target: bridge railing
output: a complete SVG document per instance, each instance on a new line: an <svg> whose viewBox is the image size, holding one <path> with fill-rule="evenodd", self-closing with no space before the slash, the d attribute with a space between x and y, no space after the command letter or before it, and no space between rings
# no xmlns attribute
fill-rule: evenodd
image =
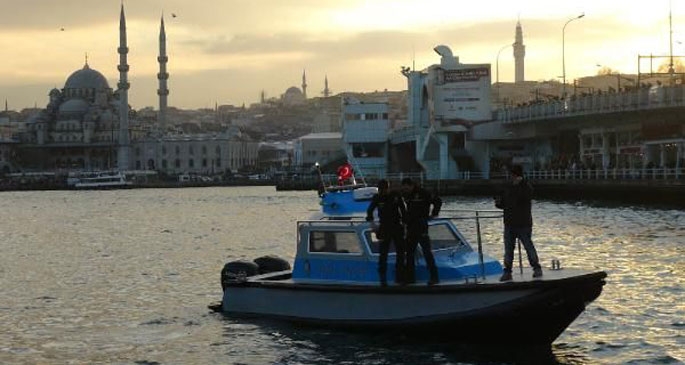
<svg viewBox="0 0 685 365"><path fill-rule="evenodd" d="M616 92L609 92L572 96L566 99L557 100L499 109L494 112L493 119L507 123L511 123L588 115L653 109L685 106L685 85L679 85L675 86L660 86L649 88L642 88L630 91Z"/></svg>

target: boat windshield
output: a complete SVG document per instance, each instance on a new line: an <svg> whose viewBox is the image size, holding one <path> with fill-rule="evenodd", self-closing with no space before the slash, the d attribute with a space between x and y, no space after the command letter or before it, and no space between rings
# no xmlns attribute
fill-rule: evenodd
<svg viewBox="0 0 685 365"><path fill-rule="evenodd" d="M429 233L432 249L436 250L456 248L468 245L458 236L457 236L446 222L429 225ZM366 239L369 244L369 247L372 253L377 254L380 252L380 240L378 240L371 230L366 230L365 235ZM394 245L390 245L390 252L395 252Z"/></svg>

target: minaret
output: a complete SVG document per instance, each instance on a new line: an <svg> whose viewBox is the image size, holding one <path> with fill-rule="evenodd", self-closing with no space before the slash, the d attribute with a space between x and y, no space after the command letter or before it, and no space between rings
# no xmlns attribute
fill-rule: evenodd
<svg viewBox="0 0 685 365"><path fill-rule="evenodd" d="M304 98L305 99L307 99L307 95L306 90L307 86L306 81L306 70L303 70L302 81L302 90Z"/></svg>
<svg viewBox="0 0 685 365"><path fill-rule="evenodd" d="M330 92L328 83L327 74L325 77L325 87L323 91L323 95L324 97L328 97L330 96Z"/></svg>
<svg viewBox="0 0 685 365"><path fill-rule="evenodd" d="M166 127L167 101L167 97L169 93L167 86L167 82L169 75L166 70L166 66L168 59L166 52L166 38L163 15L161 21L159 39L159 54L158 58L159 66L159 72L157 76L159 83L159 88L157 92L159 96L158 126L160 131L164 131Z"/></svg>
<svg viewBox="0 0 685 365"><path fill-rule="evenodd" d="M128 169L130 140L129 141L128 96L128 90L130 86L127 80L127 75L129 68L127 61L127 55L128 51L126 35L126 26L123 2L122 1L120 20L120 44L118 51L120 58L120 62L117 69L120 73L120 79L118 85L120 102L119 111L119 132L118 169L121 171Z"/></svg>
<svg viewBox="0 0 685 365"><path fill-rule="evenodd" d="M518 21L516 27L515 41L513 45L513 53L515 60L515 81L516 83L525 81L524 76L524 67L525 47L523 43L522 27L521 26L520 21Z"/></svg>

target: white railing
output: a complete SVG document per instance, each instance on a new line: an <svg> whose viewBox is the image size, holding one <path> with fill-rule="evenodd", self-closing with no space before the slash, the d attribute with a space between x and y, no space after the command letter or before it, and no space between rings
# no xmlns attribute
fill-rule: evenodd
<svg viewBox="0 0 685 365"><path fill-rule="evenodd" d="M530 179L535 180L685 180L685 168L647 168L641 169L615 168L613 169L560 169L534 170L526 172L526 176ZM495 179L507 178L506 174L490 174L490 178Z"/></svg>

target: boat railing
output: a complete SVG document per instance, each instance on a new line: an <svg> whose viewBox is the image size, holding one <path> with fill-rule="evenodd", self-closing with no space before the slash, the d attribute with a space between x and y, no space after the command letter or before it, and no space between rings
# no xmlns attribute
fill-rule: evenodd
<svg viewBox="0 0 685 365"><path fill-rule="evenodd" d="M440 216L444 219L455 220L475 220L477 245L480 270L482 279L485 280L485 269L481 227L481 219L501 219L503 216L503 210L478 210L456 209L445 209L441 211L447 213L452 213L452 216ZM520 247L519 249L519 257L520 255Z"/></svg>
<svg viewBox="0 0 685 365"><path fill-rule="evenodd" d="M323 224L328 225L333 224L348 225L352 225L360 223L366 222L365 216L324 216L319 219L301 220L297 221L298 226L302 224L311 225L321 225Z"/></svg>

